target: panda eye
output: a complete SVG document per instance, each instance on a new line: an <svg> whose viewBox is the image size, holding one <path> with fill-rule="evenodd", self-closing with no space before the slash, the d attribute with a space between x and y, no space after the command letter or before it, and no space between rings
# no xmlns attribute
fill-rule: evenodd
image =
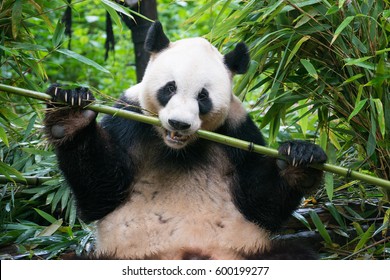
<svg viewBox="0 0 390 280"><path fill-rule="evenodd" d="M199 107L199 111L201 115L204 115L208 113L212 110L213 106L212 102L209 96L209 92L205 89L203 88L197 97Z"/></svg>
<svg viewBox="0 0 390 280"><path fill-rule="evenodd" d="M209 98L209 94L207 90L203 88L199 94L198 95L198 101L204 101L208 99Z"/></svg>
<svg viewBox="0 0 390 280"><path fill-rule="evenodd" d="M174 81L167 83L165 87L166 91L166 93L170 94L174 94L176 91L176 85Z"/></svg>
<svg viewBox="0 0 390 280"><path fill-rule="evenodd" d="M164 106L168 103L171 98L176 92L177 89L175 81L171 81L167 83L162 87L158 90L157 94L157 98L161 105Z"/></svg>

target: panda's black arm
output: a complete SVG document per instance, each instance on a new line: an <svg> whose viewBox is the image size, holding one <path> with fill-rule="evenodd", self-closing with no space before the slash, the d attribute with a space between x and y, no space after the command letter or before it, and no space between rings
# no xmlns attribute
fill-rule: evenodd
<svg viewBox="0 0 390 280"><path fill-rule="evenodd" d="M48 108L44 120L46 137L54 145L60 167L75 196L80 216L86 221L90 221L100 219L112 211L127 198L134 172L134 167L132 159L109 132L96 122L96 112L82 109L90 102L94 100L92 93L86 88L67 89L60 85L54 83L47 91L53 98L53 102L48 104ZM69 106L64 106L56 102L69 103Z"/></svg>
<svg viewBox="0 0 390 280"><path fill-rule="evenodd" d="M321 180L322 171L304 167L296 166L289 164L280 164L276 159L257 154L244 151L228 147L225 148L231 161L236 167L236 178L233 187L233 193L236 204L246 218L273 232L277 231L299 205L304 193L318 186ZM224 125L219 132L236 138L241 139L261 145L265 145L265 142L260 132L248 115L245 120L238 125L234 126L230 125ZM285 146L292 157L298 157L297 162L304 158L313 159L310 153L314 152L314 159L320 156L320 161L324 161L324 153L318 152L319 147L312 144L301 141L293 141L282 145L282 151ZM292 149L287 148L290 144L294 146Z"/></svg>
<svg viewBox="0 0 390 280"><path fill-rule="evenodd" d="M125 151L120 148L100 126L95 121L75 135L71 141L64 142L63 144L56 147L56 152L60 167L75 196L78 209L81 217L86 221L91 221L100 219L111 212L121 204L128 195L130 186L133 176L133 168L131 160L128 156Z"/></svg>

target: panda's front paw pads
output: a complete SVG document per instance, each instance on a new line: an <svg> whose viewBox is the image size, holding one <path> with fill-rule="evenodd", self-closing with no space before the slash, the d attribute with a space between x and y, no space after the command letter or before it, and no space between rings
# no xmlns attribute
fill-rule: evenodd
<svg viewBox="0 0 390 280"><path fill-rule="evenodd" d="M312 143L304 141L298 140L293 141L289 141L285 142L280 146L278 150L279 154L285 160L278 160L278 165L281 169L285 169L287 164L294 167L306 167L311 164L316 164L325 163L327 159L326 155L322 148Z"/></svg>
<svg viewBox="0 0 390 280"><path fill-rule="evenodd" d="M64 86L59 84L52 84L45 93L49 94L52 98L52 99L49 105L54 106L62 105L67 104L73 107L77 107L82 108L86 106L95 100L93 95L88 88L83 87L69 88L68 86Z"/></svg>

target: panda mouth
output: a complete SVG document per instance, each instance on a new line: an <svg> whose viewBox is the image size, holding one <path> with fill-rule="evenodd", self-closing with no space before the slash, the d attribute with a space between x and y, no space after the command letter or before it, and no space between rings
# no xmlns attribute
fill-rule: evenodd
<svg viewBox="0 0 390 280"><path fill-rule="evenodd" d="M190 136L191 135L183 135L178 132L174 131L171 131L165 130L165 137L168 142L177 145L182 145L186 143L189 140Z"/></svg>

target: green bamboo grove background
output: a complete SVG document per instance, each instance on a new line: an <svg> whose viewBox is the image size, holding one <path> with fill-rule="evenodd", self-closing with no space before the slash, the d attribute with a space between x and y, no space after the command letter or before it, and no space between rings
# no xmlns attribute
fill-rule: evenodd
<svg viewBox="0 0 390 280"><path fill-rule="evenodd" d="M218 0L185 1L159 0L158 5L159 18L172 41L183 37L202 36L208 39L224 54L241 40L250 47L251 60L248 74L235 77L234 92L244 103L251 116L268 140L269 148L276 149L281 141L292 139L303 139L317 143L327 151L330 166L336 166L376 178L388 185L390 177L390 66L389 62L390 14L390 1L358 0L331 1L315 0L296 1ZM5 0L0 3L0 84L43 93L51 82L86 85L91 88L104 106L111 106L116 98L127 88L136 83L133 46L130 33L114 11L132 12L110 0L72 1L74 16L71 49L67 49L71 38L65 35L65 27L61 20L67 4L66 0ZM78 219L72 195L58 169L52 147L48 146L42 134L42 120L45 106L44 101L8 93L3 87L0 94L0 246L0 258L60 258L69 253L79 254L91 249L93 226ZM323 259L388 259L390 251L389 228L389 191L376 183L327 173L322 188L305 199L302 211L295 212L292 221L298 222L300 229L289 228L285 231L307 231L320 237L317 248ZM113 16L116 50L104 61L105 15L108 10Z"/></svg>

